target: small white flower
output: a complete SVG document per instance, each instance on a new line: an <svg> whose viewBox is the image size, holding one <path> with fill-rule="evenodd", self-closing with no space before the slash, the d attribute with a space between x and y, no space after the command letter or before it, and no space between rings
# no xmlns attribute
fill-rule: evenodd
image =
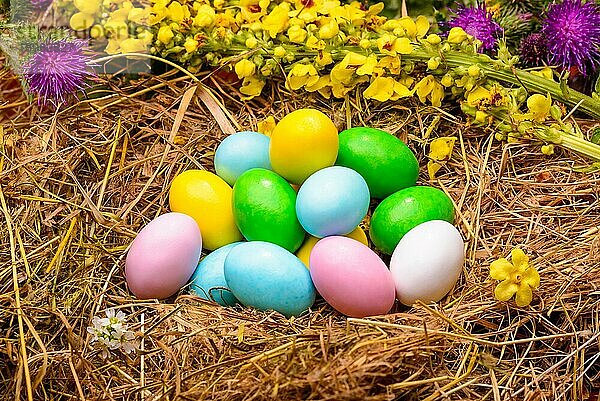
<svg viewBox="0 0 600 401"><path fill-rule="evenodd" d="M87 327L87 331L92 334L91 343L94 343L96 347L102 349L102 358L107 358L111 355L110 351L121 349L124 353L128 354L138 348L138 344L135 339L135 335L132 331L128 330L128 326L125 322L128 317L121 311L116 311L113 309L107 309L105 318L101 318L96 316L92 319L92 327Z"/></svg>

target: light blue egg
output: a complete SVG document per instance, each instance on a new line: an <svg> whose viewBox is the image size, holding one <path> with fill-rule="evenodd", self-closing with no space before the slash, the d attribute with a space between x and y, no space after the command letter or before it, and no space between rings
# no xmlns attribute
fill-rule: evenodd
<svg viewBox="0 0 600 401"><path fill-rule="evenodd" d="M243 131L229 136L222 141L217 148L214 158L214 162L216 173L219 177L223 178L228 184L233 185L239 176L246 171L253 168L258 168L271 169L269 154L269 148L270 138L265 135L256 132L248 131Z"/></svg>
<svg viewBox="0 0 600 401"><path fill-rule="evenodd" d="M223 306L233 306L239 302L228 288L224 275L224 263L227 256L233 248L242 242L235 242L216 249L201 260L196 269L190 281L190 291L201 298L208 300L212 300Z"/></svg>
<svg viewBox="0 0 600 401"><path fill-rule="evenodd" d="M296 203L296 212L300 223L307 232L316 237L322 237L347 234L356 228L365 216L368 210L370 201L370 195L367 183L361 175L350 168L339 166L333 166L318 171L311 175L302 185L298 192Z"/></svg>
<svg viewBox="0 0 600 401"><path fill-rule="evenodd" d="M225 260L224 271L226 282L233 293L242 304L254 307L260 310L275 310L288 317L298 315L311 307L315 299L316 293L309 271L299 259L287 250L275 244L261 241L253 241L240 244L230 251Z"/></svg>

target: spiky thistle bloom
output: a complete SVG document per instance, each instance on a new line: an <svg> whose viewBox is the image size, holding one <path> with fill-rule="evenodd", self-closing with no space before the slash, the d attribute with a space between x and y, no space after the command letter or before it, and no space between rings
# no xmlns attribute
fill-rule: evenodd
<svg viewBox="0 0 600 401"><path fill-rule="evenodd" d="M542 66L547 61L548 55L548 50L546 40L543 34L539 33L534 33L522 39L519 47L520 59L524 65L531 67Z"/></svg>
<svg viewBox="0 0 600 401"><path fill-rule="evenodd" d="M87 86L86 79L95 75L91 69L91 58L82 52L86 42L81 40L69 40L63 39L54 41L50 40L42 43L39 49L23 66L23 75L29 92L39 96L40 102L51 101L57 104L65 102L69 96L73 95Z"/></svg>
<svg viewBox="0 0 600 401"><path fill-rule="evenodd" d="M546 37L550 63L567 68L576 67L585 75L588 69L595 70L600 62L600 9L592 0L585 3L580 0L564 0L561 4L554 3L550 6L542 23L542 32Z"/></svg>
<svg viewBox="0 0 600 401"><path fill-rule="evenodd" d="M492 14L483 3L472 7L462 7L455 11L453 11L455 15L447 24L451 27L460 27L468 34L482 42L481 50L491 50L495 47L499 37L502 35L503 31L502 27L492 19Z"/></svg>

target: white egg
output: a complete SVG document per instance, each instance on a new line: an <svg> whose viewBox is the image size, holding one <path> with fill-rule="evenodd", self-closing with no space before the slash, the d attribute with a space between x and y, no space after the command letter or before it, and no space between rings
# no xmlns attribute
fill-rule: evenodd
<svg viewBox="0 0 600 401"><path fill-rule="evenodd" d="M460 275L464 262L464 242L458 230L448 222L440 220L432 220L418 225L405 234L396 247L391 258L390 269L395 283L397 300L410 307L417 299L426 302L436 302L442 299L455 285Z"/></svg>

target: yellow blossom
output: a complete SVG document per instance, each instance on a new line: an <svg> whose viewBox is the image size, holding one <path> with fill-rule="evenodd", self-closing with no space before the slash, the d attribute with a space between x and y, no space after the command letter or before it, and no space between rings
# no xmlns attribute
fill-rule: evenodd
<svg viewBox="0 0 600 401"><path fill-rule="evenodd" d="M297 25L293 25L288 29L287 34L287 35L291 42L296 43L304 43L305 39L307 35L307 31L301 27Z"/></svg>
<svg viewBox="0 0 600 401"><path fill-rule="evenodd" d="M168 15L172 21L179 23L182 22L185 18L189 18L191 14L189 9L187 5L182 5L176 1L172 1L167 8L168 10ZM213 13L214 16L214 10Z"/></svg>
<svg viewBox="0 0 600 401"><path fill-rule="evenodd" d="M142 40L138 39L131 38L127 38L120 43L120 48L122 53L143 53L147 51L147 45Z"/></svg>
<svg viewBox="0 0 600 401"><path fill-rule="evenodd" d="M404 54L406 55L412 53L413 49L413 45L411 43L410 39L409 39L405 37L401 38L397 38L394 43L393 48L393 50L399 53L400 54Z"/></svg>
<svg viewBox="0 0 600 401"><path fill-rule="evenodd" d="M532 290L538 288L540 284L540 277L536 269L529 265L529 259L525 253L519 248L514 248L511 253L512 258L511 262L504 258L500 258L491 263L490 268L490 276L494 279L502 281L496 287L494 292L496 298L500 301L509 301L516 293L516 302L518 306L523 307L530 304L533 296Z"/></svg>
<svg viewBox="0 0 600 401"><path fill-rule="evenodd" d="M285 56L286 55L286 51L284 47L280 46L278 46L273 49L273 53L275 57L281 58Z"/></svg>
<svg viewBox="0 0 600 401"><path fill-rule="evenodd" d="M448 74L445 74L440 81L443 86L447 88L452 86L454 80L452 76Z"/></svg>
<svg viewBox="0 0 600 401"><path fill-rule="evenodd" d="M410 38L416 38L417 28L415 22L412 18L408 17L403 17L398 20L399 27L393 31L399 36L404 36ZM402 35L400 35L400 31L402 31Z"/></svg>
<svg viewBox="0 0 600 401"><path fill-rule="evenodd" d="M430 75L425 77L420 81L416 84L414 89L421 102L425 103L425 100L429 97L432 105L437 107L441 106L441 101L444 95L444 89L442 85L436 81L433 76Z"/></svg>
<svg viewBox="0 0 600 401"><path fill-rule="evenodd" d="M85 14L92 15L98 12L100 8L102 2L99 0L73 0L73 4L80 12Z"/></svg>
<svg viewBox="0 0 600 401"><path fill-rule="evenodd" d="M540 94L534 94L527 99L527 106L532 118L537 121L542 122L546 119L549 114L552 103L552 99L550 95L544 96Z"/></svg>
<svg viewBox="0 0 600 401"><path fill-rule="evenodd" d="M249 49L251 49L255 48L258 44L258 42L256 38L254 37L250 37L246 39L245 44Z"/></svg>
<svg viewBox="0 0 600 401"><path fill-rule="evenodd" d="M251 76L254 74L256 67L254 63L249 60L245 59L242 59L236 63L234 69L239 79Z"/></svg>
<svg viewBox="0 0 600 401"><path fill-rule="evenodd" d="M384 73L384 69L386 69L392 74L396 75L400 73L400 66L401 68L400 58L397 56L385 56L379 60L377 67L374 69L374 73L378 75L382 75Z"/></svg>
<svg viewBox="0 0 600 401"><path fill-rule="evenodd" d="M372 75L375 67L377 66L378 62L377 57L372 55L370 56L369 56L364 60L362 65L356 70L356 74L360 76L361 75Z"/></svg>
<svg viewBox="0 0 600 401"><path fill-rule="evenodd" d="M490 91L484 87L478 86L469 92L467 96L467 103L469 106L476 107L480 106L483 100L489 99L490 95Z"/></svg>
<svg viewBox="0 0 600 401"><path fill-rule="evenodd" d="M313 92L318 91L320 92L327 88L331 85L331 81L329 76L328 75L326 76L322 76L318 78L318 80L311 84L306 84L305 89L309 92Z"/></svg>
<svg viewBox="0 0 600 401"><path fill-rule="evenodd" d="M121 40L113 39L109 39L106 47L104 51L109 55L116 54L120 52L120 46Z"/></svg>
<svg viewBox="0 0 600 401"><path fill-rule="evenodd" d="M547 145L542 145L541 148L541 152L546 155L553 155L554 153L554 146L553 144L549 144Z"/></svg>
<svg viewBox="0 0 600 401"><path fill-rule="evenodd" d="M472 65L470 65L467 70L469 76L476 77L480 74L480 68L478 65L474 64Z"/></svg>
<svg viewBox="0 0 600 401"><path fill-rule="evenodd" d="M319 30L319 37L325 40L330 39L336 36L339 32L339 26L337 22L334 18L323 18L324 23L321 26Z"/></svg>
<svg viewBox="0 0 600 401"><path fill-rule="evenodd" d="M69 21L69 25L74 31L85 30L91 27L94 23L94 16L80 12L79 12L72 15Z"/></svg>
<svg viewBox="0 0 600 401"><path fill-rule="evenodd" d="M296 63L292 68L287 78L287 83L290 89L297 90L304 86L309 86L314 84L318 81L319 77L317 72L314 66L311 64Z"/></svg>
<svg viewBox="0 0 600 401"><path fill-rule="evenodd" d="M276 124L275 120L273 116L268 116L267 118L257 123L257 130L258 132L270 137L276 125Z"/></svg>
<svg viewBox="0 0 600 401"><path fill-rule="evenodd" d="M483 124L485 123L488 117L488 114L485 112L481 110L477 110L475 114L475 121L476 121Z"/></svg>
<svg viewBox="0 0 600 401"><path fill-rule="evenodd" d="M425 37L430 28L430 24L428 20L425 16L421 15L420 15L416 18L415 22L417 33L416 31L416 36L419 38Z"/></svg>
<svg viewBox="0 0 600 401"><path fill-rule="evenodd" d="M213 3L213 7L214 5L215 9L222 9L225 4L225 0L214 0Z"/></svg>
<svg viewBox="0 0 600 401"><path fill-rule="evenodd" d="M387 54L391 54L395 55L395 52L392 53L394 41L395 41L396 37L392 35L386 34L384 34L377 38L377 44L378 48L382 53Z"/></svg>
<svg viewBox="0 0 600 401"><path fill-rule="evenodd" d="M93 38L100 38L104 36L104 28L100 25L95 25L91 27L90 32L90 36Z"/></svg>
<svg viewBox="0 0 600 401"><path fill-rule="evenodd" d="M433 57L428 60L427 65L429 70L434 70L438 68L440 64L440 60L439 57Z"/></svg>
<svg viewBox="0 0 600 401"><path fill-rule="evenodd" d="M131 2L127 1L122 3L121 7L111 12L109 20L115 22L121 22L125 23L127 21L130 10L134 8Z"/></svg>
<svg viewBox="0 0 600 401"><path fill-rule="evenodd" d="M245 95L244 99L250 99L259 95L260 95L265 84L265 82L254 76L248 76L250 77L245 77L241 87L240 92Z"/></svg>
<svg viewBox="0 0 600 401"><path fill-rule="evenodd" d="M157 34L157 39L164 44L168 44L172 39L174 36L174 34L169 26L161 26Z"/></svg>
<svg viewBox="0 0 600 401"><path fill-rule="evenodd" d="M455 137L440 137L435 139L431 142L428 156L429 160L427 166L429 176L431 180L434 180L437 172L439 171L443 164L439 163L447 160L451 157L454 145L457 138Z"/></svg>
<svg viewBox="0 0 600 401"><path fill-rule="evenodd" d="M138 33L137 37L143 41L146 45L150 45L153 41L153 33L148 30L143 30L142 32Z"/></svg>
<svg viewBox="0 0 600 401"><path fill-rule="evenodd" d="M129 37L128 30L128 26L126 22L122 21L114 21L111 19L109 19L104 26L105 31L110 34L110 38L117 40L123 40Z"/></svg>
<svg viewBox="0 0 600 401"><path fill-rule="evenodd" d="M306 43L306 47L313 50L321 50L325 49L326 45L326 43L322 40L317 39L314 35L310 35L307 40Z"/></svg>
<svg viewBox="0 0 600 401"><path fill-rule="evenodd" d="M374 99L382 102L389 100L392 96L394 92L394 86L395 80L390 77L375 77L367 89L364 91L363 96L368 99Z"/></svg>
<svg viewBox="0 0 600 401"><path fill-rule="evenodd" d="M359 46L364 49L369 49L371 46L371 41L367 39L361 39L359 43Z"/></svg>
<svg viewBox="0 0 600 401"><path fill-rule="evenodd" d="M186 50L186 52L190 53L196 50L198 46L198 41L190 37L187 37L183 45Z"/></svg>
<svg viewBox="0 0 600 401"><path fill-rule="evenodd" d="M549 67L545 67L538 71L531 71L531 74L535 75L551 80L553 80L553 72L551 68Z"/></svg>
<svg viewBox="0 0 600 401"><path fill-rule="evenodd" d="M435 34L429 34L426 39L428 43L433 44L431 45L436 45L440 43L441 43L441 38L439 35Z"/></svg>
<svg viewBox="0 0 600 401"><path fill-rule="evenodd" d="M139 24L144 24L149 16L149 9L136 8L132 8L128 13L127 19L132 22Z"/></svg>
<svg viewBox="0 0 600 401"><path fill-rule="evenodd" d="M204 4L197 8L197 13L193 20L193 25L196 27L203 28L208 27L214 24L216 17L215 11L209 4Z"/></svg>
<svg viewBox="0 0 600 401"><path fill-rule="evenodd" d="M275 38L277 34L283 32L287 25L289 18L288 14L289 8L289 3L281 3L276 6L268 15L263 18L263 29L268 32L271 38Z"/></svg>
<svg viewBox="0 0 600 401"><path fill-rule="evenodd" d="M325 66L330 64L333 63L333 59L331 53L323 51L320 51L317 56L315 60L317 64L321 66Z"/></svg>
<svg viewBox="0 0 600 401"><path fill-rule="evenodd" d="M467 34L462 28L458 27L454 27L450 29L447 39L449 43L457 44L461 43L466 40L468 36Z"/></svg>

